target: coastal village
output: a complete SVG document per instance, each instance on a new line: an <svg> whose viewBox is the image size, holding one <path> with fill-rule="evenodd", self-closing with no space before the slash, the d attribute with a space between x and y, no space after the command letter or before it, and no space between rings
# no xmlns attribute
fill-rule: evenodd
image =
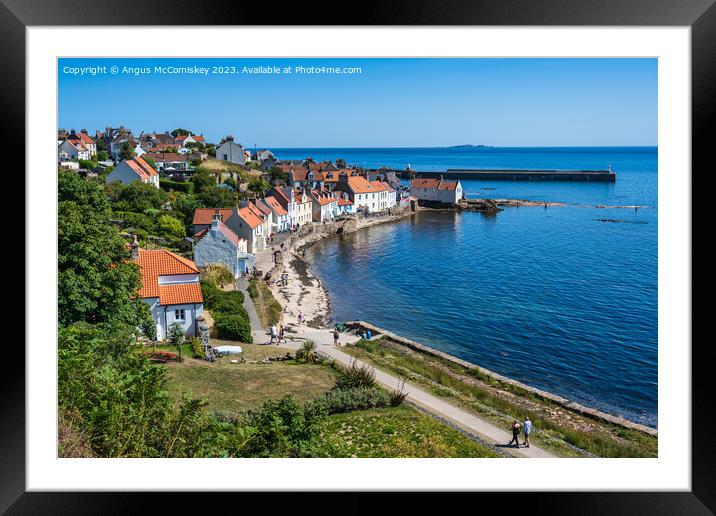
<svg viewBox="0 0 716 516"><path fill-rule="evenodd" d="M391 438L377 451L355 450L355 444L325 453L352 456L419 456L427 451L430 456L506 456L529 457L580 456L648 456L656 446L654 430L587 408L511 380L359 320L331 323L329 296L303 259L306 246L319 240L416 215L422 208L471 208L460 181L436 177L413 177L404 182L390 169L365 169L340 160L283 160L269 149L248 149L229 134L214 143L190 130L139 132L120 126L95 131L59 129L57 134L58 170L62 179L77 189L84 188L79 180L101 192L109 206L108 222L122 238L130 261L138 267L142 283L131 299L141 300L149 310L138 337L152 362L166 365L169 377L208 393L210 405L229 411L258 393L235 381L233 371L255 366L276 374L263 378L267 392L279 397L287 392L272 392L284 379L294 381L287 394L302 396L336 391L319 386L333 366L339 379L363 374L379 401L361 401L356 407L373 410L396 408L406 401L419 412L400 413L411 420L409 434ZM536 440L507 445L510 426L532 413ZM313 372L293 379L298 369L280 369L283 362L302 362ZM353 410L344 407L334 411L344 417ZM398 438L406 450L395 452ZM612 447L603 447L603 439L612 439ZM350 424L335 430L340 436Z"/></svg>

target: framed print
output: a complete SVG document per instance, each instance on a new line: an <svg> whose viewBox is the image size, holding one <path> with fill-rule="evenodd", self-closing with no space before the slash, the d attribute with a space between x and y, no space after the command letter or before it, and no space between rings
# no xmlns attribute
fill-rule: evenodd
<svg viewBox="0 0 716 516"><path fill-rule="evenodd" d="M99 3L63 7L6 1L2 8L5 124L25 139L7 148L25 162L26 350L5 376L2 508L10 513L131 510L143 501L131 491L347 491L472 492L519 491L522 503L576 512L709 514L716 506L713 489L714 446L703 433L713 426L704 344L691 340L691 169L706 157L705 127L713 113L715 7L709 2L600 3L512 2L502 5L452 3L444 7L367 6L346 26L324 12L311 19L290 10L267 21L246 6L123 5L121 12Z"/></svg>

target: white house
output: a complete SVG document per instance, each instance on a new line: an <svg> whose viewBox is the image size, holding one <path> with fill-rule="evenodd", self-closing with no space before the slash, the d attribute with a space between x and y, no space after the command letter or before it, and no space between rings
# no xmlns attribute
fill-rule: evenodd
<svg viewBox="0 0 716 516"><path fill-rule="evenodd" d="M237 278L248 269L252 270L254 263L254 256L248 253L248 246L246 240L237 236L233 231L222 222L220 214L214 214L211 225L195 235L194 252L194 259L197 265L202 267L218 263L226 265Z"/></svg>
<svg viewBox="0 0 716 516"><path fill-rule="evenodd" d="M296 225L300 227L310 224L313 220L313 202L310 195L308 194L306 190L296 190L294 194L296 205Z"/></svg>
<svg viewBox="0 0 716 516"><path fill-rule="evenodd" d="M246 149L240 144L234 142L233 136L227 136L221 144L216 149L216 159L226 161L241 165L246 165Z"/></svg>
<svg viewBox="0 0 716 516"><path fill-rule="evenodd" d="M309 193L312 200L312 218L313 222L333 221L338 214L338 209L337 200L331 192L327 190L313 190Z"/></svg>
<svg viewBox="0 0 716 516"><path fill-rule="evenodd" d="M58 147L58 162L67 161L74 159L86 160L90 160L90 151L85 147L83 143L77 140L73 141L67 140L63 140Z"/></svg>
<svg viewBox="0 0 716 516"><path fill-rule="evenodd" d="M289 218L288 212L274 196L268 196L264 198L265 204L272 210L272 221L271 232L282 232L290 230L291 226Z"/></svg>
<svg viewBox="0 0 716 516"><path fill-rule="evenodd" d="M120 162L117 166L106 178L106 183L110 183L114 181L119 181L125 184L129 184L135 181L140 181L144 183L151 184L159 189L159 174L151 165L140 156L137 156Z"/></svg>
<svg viewBox="0 0 716 516"><path fill-rule="evenodd" d="M442 176L439 178L417 178L412 180L411 185L411 193L420 201L424 201L437 202L449 204L457 204L463 195L463 191L462 186L459 180L453 181L445 181Z"/></svg>
<svg viewBox="0 0 716 516"><path fill-rule="evenodd" d="M267 195L272 196L276 199L287 212L289 228L290 230L296 225L297 219L297 208L295 195L295 191L291 188L272 188Z"/></svg>
<svg viewBox="0 0 716 516"><path fill-rule="evenodd" d="M364 177L359 175L349 175L346 173L340 173L338 180L333 191L347 193L349 198L354 205L355 210L362 209L369 212L373 212L380 211L380 199L379 195L380 191Z"/></svg>
<svg viewBox="0 0 716 516"><path fill-rule="evenodd" d="M135 262L140 268L142 276L142 286L138 294L150 307L151 315L157 327L157 339L166 340L169 329L174 323L180 323L186 336L196 336L196 318L203 314L203 299L199 279L199 271L194 262L165 250L150 250L140 249L136 243L132 247L132 255Z"/></svg>
<svg viewBox="0 0 716 516"><path fill-rule="evenodd" d="M334 191L333 194L336 198L337 202L336 204L337 216L345 214L351 214L356 213L355 206L351 200L348 193L339 191Z"/></svg>
<svg viewBox="0 0 716 516"><path fill-rule="evenodd" d="M97 146L95 140L91 138L88 134L86 129L83 129L80 133L76 133L74 128L67 137L66 139L72 143L75 144L81 143L87 150L89 152L89 156L93 156L97 154ZM85 159L84 157L79 159Z"/></svg>

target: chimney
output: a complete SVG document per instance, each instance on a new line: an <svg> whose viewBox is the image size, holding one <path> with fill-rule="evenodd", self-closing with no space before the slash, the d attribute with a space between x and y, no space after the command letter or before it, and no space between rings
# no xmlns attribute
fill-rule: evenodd
<svg viewBox="0 0 716 516"><path fill-rule="evenodd" d="M347 173L343 172L342 171L339 175L338 180L338 184L342 186L347 186L348 184L348 177Z"/></svg>
<svg viewBox="0 0 716 516"><path fill-rule="evenodd" d="M222 215L217 211L216 213L212 215L211 230L212 231L218 231L219 227L219 223L222 219Z"/></svg>
<svg viewBox="0 0 716 516"><path fill-rule="evenodd" d="M131 245L130 246L132 257L132 259L136 261L139 257L139 246L136 235L134 235L134 239Z"/></svg>

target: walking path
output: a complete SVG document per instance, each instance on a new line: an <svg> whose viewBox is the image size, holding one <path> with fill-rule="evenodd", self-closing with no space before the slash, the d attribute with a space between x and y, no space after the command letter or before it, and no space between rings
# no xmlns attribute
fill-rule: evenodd
<svg viewBox="0 0 716 516"><path fill-rule="evenodd" d="M468 431L482 436L486 441L502 445L506 444L511 438L511 433L504 430L468 412L442 400L409 383L404 383L404 391L408 392L407 399L429 412L447 420ZM332 330L303 327L294 327L287 329L288 343L280 345L293 349L300 349L303 340L312 340L316 345L318 350L344 365L348 365L355 359L358 366L367 365L342 351L333 344ZM502 450L517 457L544 458L555 458L556 456L532 444L529 448L502 447ZM391 390L397 389L402 381L396 377L374 368L375 372L375 378L377 382ZM268 343L270 339L263 330L253 332L254 342L258 344ZM358 336L350 334L341 334L340 344L354 343L360 340Z"/></svg>
<svg viewBox="0 0 716 516"><path fill-rule="evenodd" d="M236 288L244 294L244 300L243 305L247 312L251 326L252 332L259 332L263 334L263 329L260 321L253 301L248 292L248 280L244 278L239 278L236 282Z"/></svg>

